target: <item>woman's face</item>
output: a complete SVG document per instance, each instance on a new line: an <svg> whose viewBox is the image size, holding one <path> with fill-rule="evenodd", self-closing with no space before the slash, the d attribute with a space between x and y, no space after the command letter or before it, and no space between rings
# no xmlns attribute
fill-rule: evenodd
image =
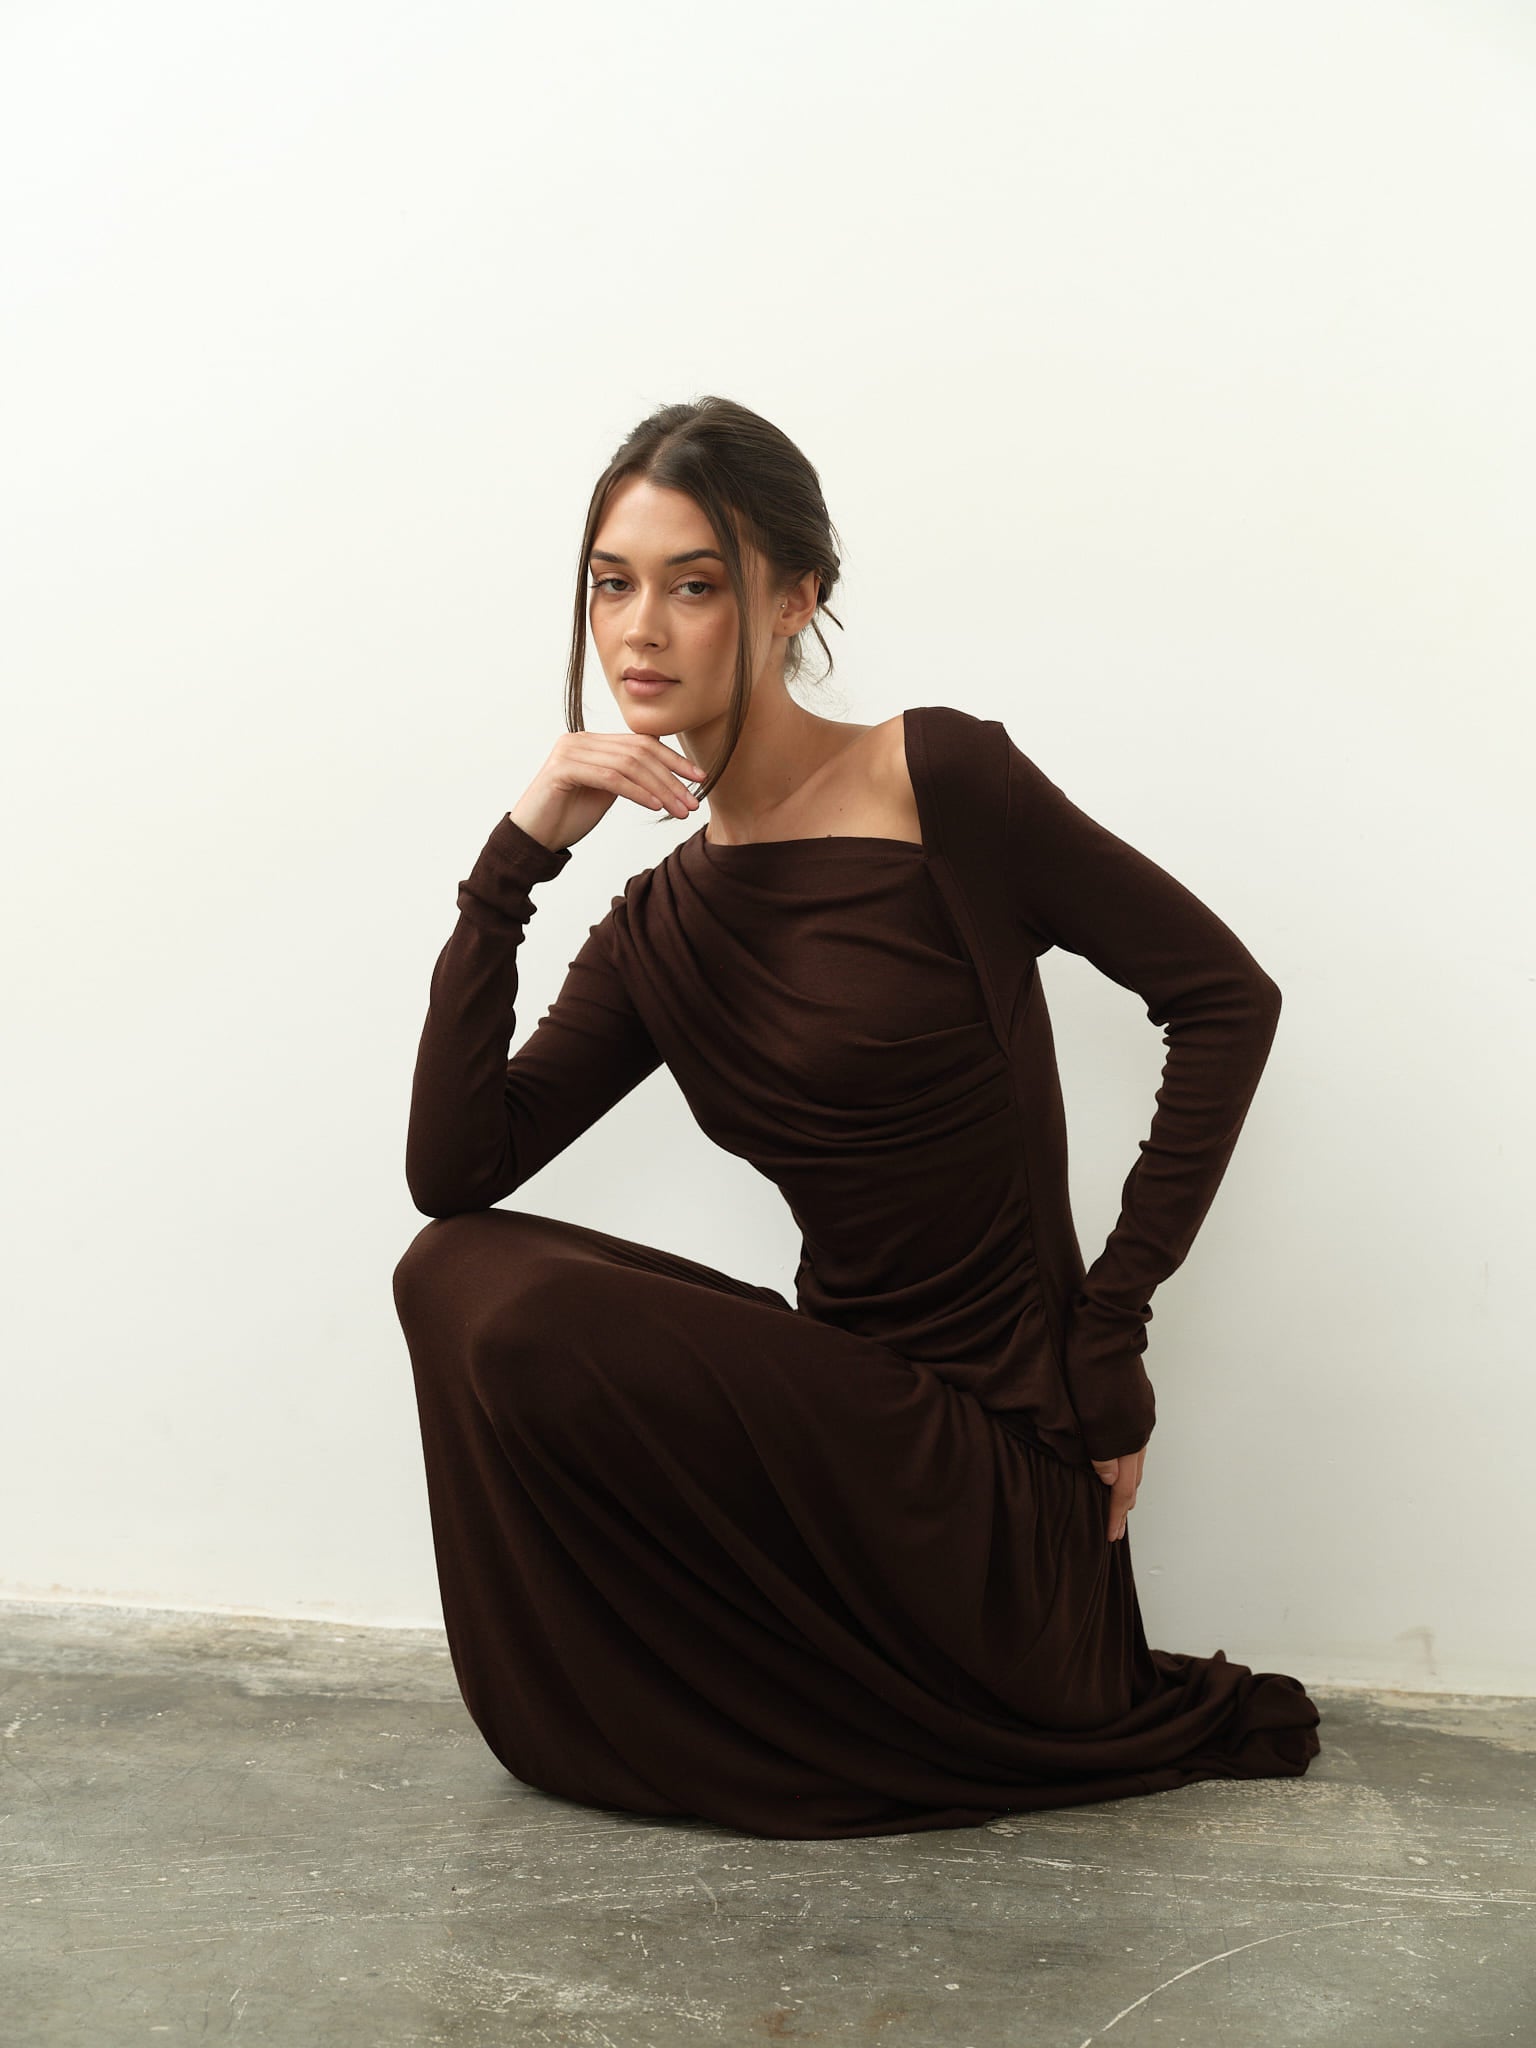
<svg viewBox="0 0 1536 2048"><path fill-rule="evenodd" d="M628 724L640 732L671 733L698 728L725 713L732 689L738 636L738 613L714 530L696 502L683 492L662 488L641 477L629 477L612 492L595 539L589 566L589 624L608 684ZM782 673L786 634L773 632L783 594L767 587L761 553L746 545L742 558L752 602L754 687L761 673ZM625 670L655 671L668 680L648 691L630 686ZM804 622L795 614L791 631Z"/></svg>

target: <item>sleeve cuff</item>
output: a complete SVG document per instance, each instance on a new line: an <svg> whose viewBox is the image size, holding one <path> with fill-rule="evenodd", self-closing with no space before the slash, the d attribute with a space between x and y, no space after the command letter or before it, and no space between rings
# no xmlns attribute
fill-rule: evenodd
<svg viewBox="0 0 1536 2048"><path fill-rule="evenodd" d="M547 879L560 872L571 858L572 848L552 849L535 838L513 820L510 813L504 813L493 830L487 843L486 852L493 853L500 863L515 864L520 874L526 874L532 879Z"/></svg>
<svg viewBox="0 0 1536 2048"><path fill-rule="evenodd" d="M1091 1459L1108 1459L1135 1452L1149 1440L1156 1420L1155 1394L1144 1364L1145 1326L1138 1317L1132 1335L1095 1322L1090 1310L1078 1309L1068 1326L1063 1367L1069 1398L1078 1419L1085 1447Z"/></svg>
<svg viewBox="0 0 1536 2048"><path fill-rule="evenodd" d="M458 899L460 909L473 915L477 921L497 929L525 924L534 912L530 891L539 883L557 876L570 861L571 848L551 849L513 822L509 814L503 814L491 833L468 876L460 883Z"/></svg>

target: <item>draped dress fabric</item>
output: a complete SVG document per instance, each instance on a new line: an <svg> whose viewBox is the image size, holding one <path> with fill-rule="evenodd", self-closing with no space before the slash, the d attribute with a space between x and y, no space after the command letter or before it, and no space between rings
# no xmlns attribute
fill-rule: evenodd
<svg viewBox="0 0 1536 2048"><path fill-rule="evenodd" d="M838 836L714 845L701 827L628 883L578 951L555 1001L509 1060L531 891L569 862L503 816L459 892L459 921L437 961L413 1084L406 1177L426 1224L395 1267L394 1296L413 1367L444 1624L465 1705L494 1755L522 1782L593 1807L701 1818L761 1836L825 1838L980 1825L1003 1814L1168 1790L1200 1779L1301 1775L1319 1749L1317 1709L1294 1677L1148 1646L1136 1595L1130 1537L1107 1540L1108 1490L1089 1463L1146 1442L1153 1406L1141 1359L1151 1286L1182 1259L1221 1176L1275 1028L1268 979L1205 905L1066 801L997 725L942 706L903 715L923 841ZM802 1238L793 1298L664 1246L500 1203L663 1063L705 1135L779 1188ZM1066 1205L1058 1092L1033 959L1050 942L1082 949L1188 1032L1104 1258L1085 1276ZM1004 1009L958 880L968 801L1003 833L993 851L1025 972ZM664 1153L649 1168L661 1217L672 1166Z"/></svg>

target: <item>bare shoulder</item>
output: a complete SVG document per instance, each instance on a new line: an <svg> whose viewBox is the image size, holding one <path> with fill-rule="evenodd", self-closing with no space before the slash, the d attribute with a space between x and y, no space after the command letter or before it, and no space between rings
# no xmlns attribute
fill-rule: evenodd
<svg viewBox="0 0 1536 2048"><path fill-rule="evenodd" d="M906 714L899 712L892 717L868 729L865 742L868 747L872 780L887 821L885 836L921 842L922 832L906 748Z"/></svg>
<svg viewBox="0 0 1536 2048"><path fill-rule="evenodd" d="M804 836L830 834L907 840L921 845L922 832L907 761L904 716L899 714L878 724L856 728L829 765L815 778L817 798L802 805L798 814L811 828Z"/></svg>

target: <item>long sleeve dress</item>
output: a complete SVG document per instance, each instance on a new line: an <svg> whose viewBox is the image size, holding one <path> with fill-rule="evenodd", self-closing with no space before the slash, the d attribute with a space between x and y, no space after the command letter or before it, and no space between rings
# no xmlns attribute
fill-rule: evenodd
<svg viewBox="0 0 1536 2048"><path fill-rule="evenodd" d="M1317 1708L1294 1677L1148 1646L1133 1581L1130 1536L1107 1540L1108 1491L1090 1462L1139 1449L1155 1423L1144 1357L1152 1291L1185 1257L1229 1161L1277 1027L1280 991L1233 933L1173 877L1075 807L994 721L932 705L902 715L922 842L841 835L714 846L702 826L627 884L579 948L557 997L514 1055L519 947L535 908L531 892L569 862L502 816L458 893L459 920L435 964L412 1088L405 1175L425 1225L394 1269L394 1297L413 1367L438 1577L451 1656L466 1707L495 1757L523 1783L592 1807L701 1818L761 1836L825 1838L980 1825L1005 1813L1165 1791L1201 1779L1301 1775L1319 1749ZM501 1204L663 1063L707 1136L775 1182L802 1237L794 1298L661 1246ZM1037 958L1054 945L1079 953L1143 999L1169 1047L1154 1114L1103 1253L1085 1270L1067 1196L1065 1117ZM654 1215L664 1217L668 1164L659 1161Z"/></svg>

